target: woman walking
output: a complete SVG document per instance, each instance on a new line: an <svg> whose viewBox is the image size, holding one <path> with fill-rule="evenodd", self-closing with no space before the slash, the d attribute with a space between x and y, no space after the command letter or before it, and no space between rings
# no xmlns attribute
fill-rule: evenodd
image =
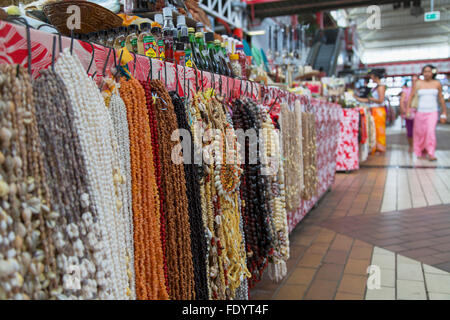
<svg viewBox="0 0 450 320"><path fill-rule="evenodd" d="M411 93L418 79L418 75L412 75L412 84L410 88L405 84L404 89L403 87L400 103L400 110L403 118L405 118L407 136L409 147L409 153L413 153L413 129L414 123L415 109L410 109L410 113L407 113L407 109L409 101L412 97Z"/></svg>
<svg viewBox="0 0 450 320"><path fill-rule="evenodd" d="M370 70L369 75L373 82L376 83L376 87L372 89L371 94L368 98L361 98L355 95L355 99L359 101L364 103L368 103L370 107L373 118L374 117L376 133L376 145L372 152L373 155L376 152L380 153L384 153L386 150L386 119L385 96L386 86L381 83L381 79L384 75L384 69L375 69L371 71Z"/></svg>
<svg viewBox="0 0 450 320"><path fill-rule="evenodd" d="M438 101L441 105L442 111L440 118L441 123L445 123L447 118L447 113L445 101L442 94L442 87L440 82L435 79L438 70L433 65L426 65L422 70L424 80L417 81L407 107L407 114L411 109L412 100L415 95L418 95L418 106L414 121L413 138L414 152L419 159L424 159L428 158L429 161L436 161L435 153L436 145L436 127L438 120Z"/></svg>

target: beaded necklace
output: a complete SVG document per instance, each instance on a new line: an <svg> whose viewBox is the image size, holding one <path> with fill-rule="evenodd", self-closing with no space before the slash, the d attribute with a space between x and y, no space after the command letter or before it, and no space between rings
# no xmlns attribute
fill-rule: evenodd
<svg viewBox="0 0 450 320"><path fill-rule="evenodd" d="M286 263L289 257L289 246L287 216L285 206L285 198L284 175L283 161L281 156L280 139L279 132L275 128L272 120L266 109L261 106L260 110L260 114L263 121L263 131L262 138L264 146L263 151L263 156L268 160L267 164L274 170L273 165L277 166L276 172L268 172L268 186L269 201L271 212L271 221L273 225L273 242L274 252L270 258L269 269L269 277L275 281L279 281L286 275L287 271Z"/></svg>
<svg viewBox="0 0 450 320"><path fill-rule="evenodd" d="M130 290L129 295L131 299L136 299L134 260L133 225L132 196L131 166L130 161L130 152L129 129L127 119L127 112L126 107L123 101L120 97L117 87L118 84L113 83L112 94L109 99L109 104L108 108L114 127L115 133L118 143L118 151L120 159L120 171L124 173L124 177L118 174L114 176L116 182L124 179L126 193L123 199L123 205L124 220L126 223L126 234L127 264L127 272L129 279L129 286Z"/></svg>
<svg viewBox="0 0 450 320"><path fill-rule="evenodd" d="M302 193L302 198L306 200L310 200L317 192L317 186L318 182L317 180L316 157L316 135L315 118L314 114L302 113L302 121L305 125L303 132L304 150L303 157L304 173L304 189Z"/></svg>
<svg viewBox="0 0 450 320"><path fill-rule="evenodd" d="M58 213L52 211L51 216L57 219L55 224L50 221L46 223L52 226L52 234L56 243L58 267L58 274L65 282L72 281L67 275L76 270L70 270L74 264L76 256L79 260L80 289L64 286L64 292L60 289L56 292L59 299L75 298L92 299L97 297L97 285L95 279L95 268L94 257L96 240L89 237L87 230L97 224L93 219L94 206L88 203L92 196L88 194L87 170L76 130L74 126L74 113L64 84L57 74L50 70L43 70L41 75L34 83L34 90L39 130L49 184L51 191L52 204ZM80 231L78 239L68 232L68 224L75 224Z"/></svg>
<svg viewBox="0 0 450 320"><path fill-rule="evenodd" d="M165 283L167 291L169 292L168 272L167 268L166 249L166 223L164 207L164 203L165 199L164 194L161 188L161 165L159 153L158 130L155 116L152 105L152 100L151 89L149 83L144 81L139 82L143 88L145 92L146 104L148 114L149 122L151 133L151 137L152 149L155 177L156 179L159 197L160 228L160 236L162 248L163 257L164 271Z"/></svg>
<svg viewBox="0 0 450 320"><path fill-rule="evenodd" d="M97 283L100 287L100 299L129 299L128 277L126 263L127 257L125 235L125 225L122 210L123 197L125 193L123 179L114 179L114 175L120 175L120 164L117 153L118 148L116 138L112 127L112 123L102 97L95 83L86 74L79 60L66 49L55 64L55 70L60 75L66 86L74 109L76 129L79 135L83 153L87 165L90 189L93 195L93 200L97 208L99 226L97 234L101 236L102 243L95 255L96 264L102 267L96 273ZM79 233L77 225L69 225L70 231L77 237Z"/></svg>
<svg viewBox="0 0 450 320"><path fill-rule="evenodd" d="M120 94L126 106L130 141L133 211L135 256L136 290L137 299L168 299L168 291L165 285L163 255L160 236L159 200L152 154L151 135L144 90L137 80L132 78L127 82L123 77L120 82Z"/></svg>
<svg viewBox="0 0 450 320"><path fill-rule="evenodd" d="M304 168L303 163L306 155L305 155L304 149L302 153L302 143L301 139L302 135L302 116L299 102L297 100L292 111L286 103L281 103L281 113L280 122L283 144L283 156L285 160L284 164L285 172L286 194L286 209L288 212L292 212L298 209L300 205L302 189L303 189L303 172Z"/></svg>
<svg viewBox="0 0 450 320"><path fill-rule="evenodd" d="M43 220L51 213L49 194L40 149L30 76L21 66L2 64L0 68L0 198L1 202L0 219L0 235L2 239L0 246L0 263L2 267L2 273L0 277L0 299L46 299L53 295L59 284L56 274L56 264L52 239L49 235L51 227ZM51 223L55 220L49 217L48 221Z"/></svg>
<svg viewBox="0 0 450 320"><path fill-rule="evenodd" d="M193 162L194 157L193 142L190 128L188 122L184 102L175 92L171 92L171 97L175 112L177 117L178 127L187 131L189 134L191 148L190 153L191 161L189 164L185 163L184 166L187 190L187 195L189 203L189 213L191 229L191 240L195 280L196 300L204 300L208 299L208 291L206 265L206 252L207 252L205 231L203 226L199 179L196 166Z"/></svg>
<svg viewBox="0 0 450 320"><path fill-rule="evenodd" d="M174 107L171 101L170 96L163 84L160 80L151 80L150 85L154 98L153 109L158 127L159 151L161 162L161 176L165 178L161 180L161 188L165 197L164 207L164 211L166 215L167 233L167 262L170 294L169 295L171 299L182 300L195 298L195 287L190 235L191 229L189 219L188 206L188 202L186 194L186 186L184 170L184 165L172 163L172 152L176 145L180 143L178 138L172 139L173 134L177 128L177 122Z"/></svg>
<svg viewBox="0 0 450 320"><path fill-rule="evenodd" d="M249 280L250 289L255 283L261 279L263 271L268 262L267 258L271 253L273 249L272 244L272 229L270 219L270 210L268 206L268 197L266 194L267 190L265 178L261 174L260 167L261 159L257 157L257 164L250 164L249 161L250 150L258 150L257 141L255 142L250 139L245 141L245 163L242 165L244 170L242 181L241 194L242 202L242 212L244 219L245 238L247 250L247 266L252 276ZM258 131L261 121L258 117L256 104L249 100L242 101L236 100L233 107L233 123L236 129L248 130L251 129Z"/></svg>

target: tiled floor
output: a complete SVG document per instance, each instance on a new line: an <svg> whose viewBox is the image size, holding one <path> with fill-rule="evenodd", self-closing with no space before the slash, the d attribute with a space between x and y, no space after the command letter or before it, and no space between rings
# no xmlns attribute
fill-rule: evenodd
<svg viewBox="0 0 450 320"><path fill-rule="evenodd" d="M408 154L404 135L391 130L388 139L392 141L386 156L371 156L358 172L337 174L332 190L320 203L293 231L290 237L291 247L291 257L288 263L288 273L281 283L273 283L265 274L263 280L250 293L252 299L334 299L339 300L360 299L450 299L450 211L450 126L439 127L437 162L418 160Z"/></svg>

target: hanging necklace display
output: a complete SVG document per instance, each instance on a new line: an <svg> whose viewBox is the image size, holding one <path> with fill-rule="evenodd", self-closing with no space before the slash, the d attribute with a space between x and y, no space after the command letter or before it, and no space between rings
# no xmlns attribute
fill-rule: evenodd
<svg viewBox="0 0 450 320"><path fill-rule="evenodd" d="M124 189L123 178L113 178L121 175L119 160L117 154L117 141L114 134L111 120L101 95L92 79L87 76L79 60L66 49L57 61L55 69L68 89L68 93L73 106L75 117L75 125L80 138L83 154L86 160L90 186L97 209L99 226L97 233L102 241L102 249L95 253L96 264L102 267L96 273L97 283L100 287L99 292L101 299L128 299L130 290L128 286L129 280L127 270L127 254L125 244L125 225L122 211L123 207L123 197L126 193ZM75 226L70 226L75 236L80 232Z"/></svg>
<svg viewBox="0 0 450 320"><path fill-rule="evenodd" d="M206 253L207 249L205 232L203 226L199 180L196 165L194 162L194 157L193 142L190 128L187 119L185 108L185 104L182 98L180 98L176 92L171 92L171 98L177 118L178 128L184 131L179 133L183 140L182 142L183 146L182 155L184 158L184 166L186 181L186 188L189 205L189 214L191 229L191 240L196 296L196 300L204 300L208 299L207 271L206 270ZM178 88L178 80L177 85Z"/></svg>
<svg viewBox="0 0 450 320"><path fill-rule="evenodd" d="M159 199L155 174L152 152L158 152L152 150L151 139L151 134L144 90L137 80L133 78L127 81L123 77L120 82L120 94L127 108L127 117L129 126L132 187L135 254L136 294L138 299L169 299L164 273L164 260L160 235Z"/></svg>
<svg viewBox="0 0 450 320"><path fill-rule="evenodd" d="M292 107L287 104L289 103L281 103L281 116L280 123L282 135L283 147L283 156L285 160L284 166L285 174L286 202L286 209L289 213L299 209L301 202L301 196L303 188L303 160L305 156L302 146L302 116L300 103L297 99Z"/></svg>
<svg viewBox="0 0 450 320"><path fill-rule="evenodd" d="M0 299L48 299L57 295L60 285L60 280L57 276L53 239L50 235L52 224L56 222L57 214L52 211L42 158L33 99L30 75L19 65L9 65L1 64L0 69L0 84L2 88L0 92L0 198L1 202L0 221L0 233L2 241L0 245L0 262L2 271L0 277Z"/></svg>
<svg viewBox="0 0 450 320"><path fill-rule="evenodd" d="M158 127L159 151L161 162L161 172L162 176L161 185L162 192L165 198L164 209L166 216L167 233L166 237L167 253L167 263L169 279L169 295L171 299L182 300L195 298L195 288L190 235L191 230L189 221L188 204L186 193L186 186L184 168L181 164L176 164L172 162L172 151L179 143L179 139L172 140L172 134L177 128L177 122L173 104L167 91L163 84L160 80L151 80L150 85L152 92L152 105Z"/></svg>
<svg viewBox="0 0 450 320"><path fill-rule="evenodd" d="M96 266L94 256L97 243L94 233L90 233L86 231L98 228L97 221L92 220L96 215L96 208L91 200L92 196L88 189L87 170L78 135L74 123L74 112L64 84L58 75L50 70L43 70L39 78L33 84L41 143L41 147L45 156L44 160L51 193L52 203L56 211L50 214L56 218L56 222L48 221L47 224L52 225L52 234L55 240L58 266L58 274L64 284L64 290L57 290L59 299L75 298L90 299L97 298L97 285L95 279ZM66 275L72 270L80 275L80 286L71 278ZM79 238L74 237L75 226L79 231Z"/></svg>

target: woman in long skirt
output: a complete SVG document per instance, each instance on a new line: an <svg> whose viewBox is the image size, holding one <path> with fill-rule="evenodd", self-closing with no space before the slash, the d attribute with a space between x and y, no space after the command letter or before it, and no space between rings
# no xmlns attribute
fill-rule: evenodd
<svg viewBox="0 0 450 320"><path fill-rule="evenodd" d="M412 94L411 98L408 104L408 108L407 113L410 113L412 98L414 95L418 95L418 106L414 122L413 136L414 152L419 159L427 159L430 161L436 161L435 153L436 145L436 126L438 121L438 117L440 118L441 123L445 123L447 118L447 111L445 101L442 94L442 87L440 82L435 79L438 70L433 65L426 65L422 70L424 80L418 80ZM442 108L442 115L438 116L438 102L439 102Z"/></svg>
<svg viewBox="0 0 450 320"><path fill-rule="evenodd" d="M400 103L400 107L402 116L405 120L406 126L407 136L409 147L409 153L413 153L413 131L414 123L415 109L411 109L409 114L406 112L409 100L412 98L412 91L418 79L418 75L412 75L412 86L408 87L406 84L402 91Z"/></svg>
<svg viewBox="0 0 450 320"><path fill-rule="evenodd" d="M378 85L372 89L371 94L368 98L361 98L355 95L355 99L361 102L369 104L372 115L374 117L376 133L376 145L372 153L373 154L376 152L380 153L384 153L386 150L386 119L385 96L386 86L381 83L381 79L384 75L384 69L375 69L369 72L370 78Z"/></svg>

